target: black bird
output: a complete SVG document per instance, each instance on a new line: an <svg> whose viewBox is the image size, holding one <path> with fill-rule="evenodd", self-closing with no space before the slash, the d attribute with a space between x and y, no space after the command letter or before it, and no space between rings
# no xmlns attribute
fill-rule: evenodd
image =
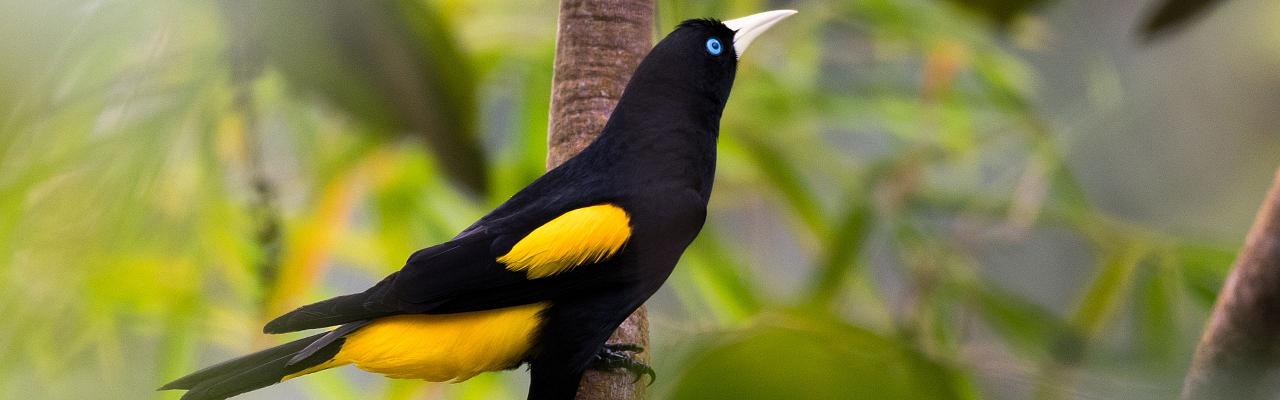
<svg viewBox="0 0 1280 400"><path fill-rule="evenodd" d="M338 328L209 367L168 383L160 389L186 389L184 400L223 399L302 375L347 364L394 378L460 382L482 372L510 369L528 362L531 373L530 399L573 399L584 371L589 367L647 369L625 353L640 350L632 346L605 346L605 341L620 323L659 288L703 225L713 180L720 119L731 89L740 55L755 37L795 11L777 10L723 22L704 19L686 21L653 48L637 68L600 136L578 155L542 176L451 240L413 253L403 267L364 292L338 297L296 309L266 324L265 333L281 333L334 326Z"/></svg>

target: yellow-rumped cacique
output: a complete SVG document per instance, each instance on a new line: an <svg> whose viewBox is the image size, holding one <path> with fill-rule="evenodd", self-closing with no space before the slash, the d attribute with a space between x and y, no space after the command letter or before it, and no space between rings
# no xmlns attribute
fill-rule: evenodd
<svg viewBox="0 0 1280 400"><path fill-rule="evenodd" d="M625 369L637 375L653 371L631 358L638 346L605 344L613 331L666 281L681 255L703 226L713 181L720 120L734 80L739 58L753 39L795 11L777 10L726 21L703 19L685 21L652 49L638 66L599 137L576 156L546 173L449 241L414 252L402 268L361 293L345 295L298 308L267 323L263 332L274 334L337 326L332 330L217 364L170 382L160 389L185 389L184 400L223 399L303 375L348 364L389 377L443 382L464 380L483 372L511 369L528 363L531 377L528 399L573 399L586 369Z"/></svg>

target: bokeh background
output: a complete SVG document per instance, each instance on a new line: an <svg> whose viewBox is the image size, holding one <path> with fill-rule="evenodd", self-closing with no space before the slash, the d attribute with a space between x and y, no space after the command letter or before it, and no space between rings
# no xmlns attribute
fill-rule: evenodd
<svg viewBox="0 0 1280 400"><path fill-rule="evenodd" d="M718 177L707 226L664 288L649 302L656 398L754 398L1163 399L1175 396L1201 326L1280 157L1280 3L1264 0L1227 0L1179 30L1147 41L1140 28L1159 5L1157 1L1033 1L905 0L660 2L655 36L692 17L730 18L781 7L801 10L757 41L745 56L723 121ZM295 306L363 288L400 266L411 251L447 239L542 172L557 8L555 1L388 0L384 1L2 0L0 15L0 399L177 399L153 388L192 369L286 340L259 334L263 321ZM523 399L526 371L486 374L456 385L388 380L344 367L246 395L245 399Z"/></svg>

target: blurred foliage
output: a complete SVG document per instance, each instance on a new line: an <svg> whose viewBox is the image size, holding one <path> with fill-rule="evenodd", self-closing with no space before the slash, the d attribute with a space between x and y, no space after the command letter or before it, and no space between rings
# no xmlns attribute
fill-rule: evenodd
<svg viewBox="0 0 1280 400"><path fill-rule="evenodd" d="M429 3L411 0L366 2L327 1L275 1L267 3L241 0L220 0L219 4L234 54L242 56L231 60L251 81L263 64L275 68L300 92L320 95L376 132L414 132L423 136L431 146L443 172L472 193L482 193L486 188L486 167L475 133L475 93L473 80L466 56L460 52L448 24Z"/></svg>
<svg viewBox="0 0 1280 400"><path fill-rule="evenodd" d="M0 216L0 355L0 398L177 398L151 389L195 367L281 341L258 333L264 319L307 302L360 289L400 266L411 251L446 239L542 172L557 4L438 0L284 2L116 0L7 1L0 4ZM1232 247L1159 231L1098 210L1066 163L1060 142L1032 105L1036 75L1015 50L968 10L933 0L864 0L844 2L797 1L784 6L803 11L755 43L745 59L723 121L719 177L708 224L651 308L658 380L652 389L657 398L1093 398L1099 387L1123 386L1152 399L1175 393L1194 335L1233 257ZM349 370L295 380L245 398L523 398L524 373L488 374L456 386L385 380ZM1042 277L1075 293L1071 304L1050 303L1026 287L1011 287L995 268L991 249L1028 248L1043 237L1076 244L1068 255L1036 254L1080 269ZM661 0L658 33L686 18L744 16L779 4L749 0L695 2ZM258 213L258 178L270 186L276 213ZM280 220L279 244L261 240L263 218ZM419 132L433 152L401 131ZM488 197L478 201L449 179Z"/></svg>
<svg viewBox="0 0 1280 400"><path fill-rule="evenodd" d="M1223 0L1163 0L1151 6L1137 30L1144 40L1151 41L1177 31L1208 15L1214 7L1224 2ZM1047 6L1055 2L1054 0L944 0L980 15L1000 30L1007 31L1014 28L1020 18L1029 16L1036 10Z"/></svg>
<svg viewBox="0 0 1280 400"><path fill-rule="evenodd" d="M989 19L993 23L1002 28L1007 28L1014 23L1015 19L1031 12L1036 8L1052 2L1048 0L946 0L978 13Z"/></svg>
<svg viewBox="0 0 1280 400"><path fill-rule="evenodd" d="M1168 34L1184 27L1196 20L1204 17L1216 6L1224 2L1220 0L1164 0L1160 5L1153 7L1152 11L1141 27L1142 34L1149 40Z"/></svg>
<svg viewBox="0 0 1280 400"><path fill-rule="evenodd" d="M696 358L688 360L670 397L690 399L800 398L823 399L874 398L899 399L955 399L972 397L960 392L951 371L893 340L837 321L817 321L806 318L768 315L757 318L757 322L740 330L721 333ZM868 385L852 385L851 382L876 383Z"/></svg>

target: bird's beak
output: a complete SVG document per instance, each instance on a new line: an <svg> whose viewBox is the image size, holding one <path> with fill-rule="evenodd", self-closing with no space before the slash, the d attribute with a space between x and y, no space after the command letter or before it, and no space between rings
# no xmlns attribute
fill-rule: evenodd
<svg viewBox="0 0 1280 400"><path fill-rule="evenodd" d="M723 22L728 28L736 32L734 36L734 49L737 56L739 58L752 41L776 23L798 12L794 10L775 10L755 14L748 16L730 20Z"/></svg>

